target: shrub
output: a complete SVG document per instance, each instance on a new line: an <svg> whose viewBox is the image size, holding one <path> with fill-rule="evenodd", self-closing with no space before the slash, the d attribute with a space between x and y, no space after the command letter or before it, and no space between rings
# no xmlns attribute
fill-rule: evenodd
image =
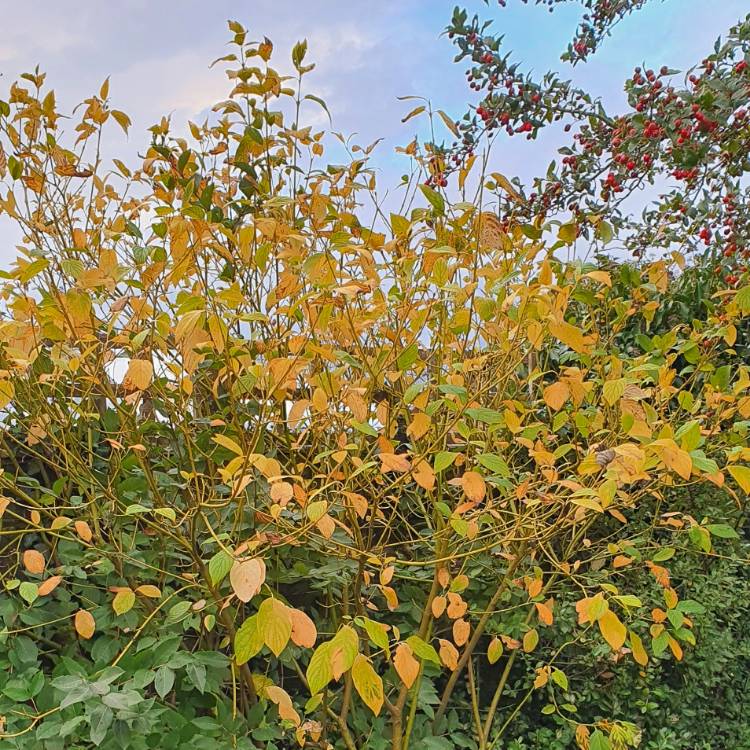
<svg viewBox="0 0 750 750"><path fill-rule="evenodd" d="M542 221L502 224L482 206L482 191L459 202L424 184L408 184L407 208L378 227L360 204L378 198L367 148L346 165L325 165L323 135L301 123L302 107L321 103L305 92L305 43L292 50L293 80L271 67L271 42L250 43L244 28L232 22L234 51L224 59L233 88L209 123L189 125L190 139L172 135L168 119L155 126L142 165L105 167L98 146L111 120L127 129L127 115L110 107L107 85L84 103L70 136L42 74L27 75L0 106L6 187L0 207L25 232L21 256L4 276L0 355L3 426L3 581L0 710L9 747L276 747L405 748L496 747L523 708L533 706L593 750L637 744L636 707L614 704L615 716L572 702L579 676L565 665L570 652L633 670L693 648L695 602L681 595L666 566L677 543L710 555L717 540L736 536L730 517L665 508L665 488L709 482L736 496L750 489L746 435L750 376L732 357L734 322L746 311L743 293L731 293L722 313L647 338L649 345L633 353L618 349L617 337L667 289L670 267L665 260L633 269L624 288L594 264L560 262Z"/></svg>

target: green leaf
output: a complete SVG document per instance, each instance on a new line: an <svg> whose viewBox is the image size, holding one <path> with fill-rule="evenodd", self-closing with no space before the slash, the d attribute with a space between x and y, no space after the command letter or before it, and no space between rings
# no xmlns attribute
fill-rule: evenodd
<svg viewBox="0 0 750 750"><path fill-rule="evenodd" d="M389 639L386 631L382 625L368 618L357 618L356 622L364 628L370 640L377 646L382 649L388 654L390 653L389 646Z"/></svg>
<svg viewBox="0 0 750 750"><path fill-rule="evenodd" d="M437 665L441 664L438 653L432 645L426 642L419 635L413 635L407 638L406 642L411 648L414 654L421 659L432 662Z"/></svg>
<svg viewBox="0 0 750 750"><path fill-rule="evenodd" d="M558 669L554 669L551 674L551 680L564 690L568 690L568 680L566 675L562 671Z"/></svg>
<svg viewBox="0 0 750 750"><path fill-rule="evenodd" d="M652 560L654 562L661 562L666 561L672 558L676 552L675 548L666 547L661 549L653 555Z"/></svg>
<svg viewBox="0 0 750 750"><path fill-rule="evenodd" d="M439 473L450 466L455 460L459 454L454 452L443 451L436 454L433 466L435 473Z"/></svg>
<svg viewBox="0 0 750 750"><path fill-rule="evenodd" d="M106 738L107 732L114 719L114 714L111 708L102 704L94 706L88 713L90 732L89 739L95 746L99 746Z"/></svg>
<svg viewBox="0 0 750 750"><path fill-rule="evenodd" d="M163 699L171 690L173 686L175 678L175 674L173 670L166 666L161 666L156 671L154 682L154 687L158 695Z"/></svg>
<svg viewBox="0 0 750 750"><path fill-rule="evenodd" d="M726 539L739 539L739 536L736 530L732 527L726 524L709 524L704 527L712 534L710 535Z"/></svg>
<svg viewBox="0 0 750 750"><path fill-rule="evenodd" d="M747 285L738 290L735 296L735 301L739 308L742 314L746 314L750 313L750 285Z"/></svg>
<svg viewBox="0 0 750 750"><path fill-rule="evenodd" d="M306 671L306 677L310 693L314 695L324 688L333 678L333 674L331 662L332 642L330 641L322 644L316 648L312 655Z"/></svg>
<svg viewBox="0 0 750 750"><path fill-rule="evenodd" d="M259 653L263 647L264 643L263 637L258 628L257 623L257 615L253 615L244 621L240 628L236 631L234 643L235 659L237 665L242 665Z"/></svg>
<svg viewBox="0 0 750 750"><path fill-rule="evenodd" d="M572 244L575 240L577 236L577 226L575 221L560 226L558 233L558 239L567 244Z"/></svg>
<svg viewBox="0 0 750 750"><path fill-rule="evenodd" d="M612 750L610 741L607 736L597 729L591 735L589 739L589 750Z"/></svg>
<svg viewBox="0 0 750 750"><path fill-rule="evenodd" d="M208 566L209 577L213 586L218 586L228 574L232 566L233 562L232 556L222 549L217 552L209 561Z"/></svg>
<svg viewBox="0 0 750 750"><path fill-rule="evenodd" d="M378 436L378 432L373 426L368 423L360 422L355 420L351 420L350 423L354 428L360 432L369 436L376 437Z"/></svg>
<svg viewBox="0 0 750 750"><path fill-rule="evenodd" d="M511 472L505 460L494 454L483 454L477 457L477 461L494 474L506 478L510 476Z"/></svg>
<svg viewBox="0 0 750 750"><path fill-rule="evenodd" d="M419 348L417 343L414 342L401 351L397 358L397 366L400 371L406 370L417 361L419 354Z"/></svg>
<svg viewBox="0 0 750 750"><path fill-rule="evenodd" d="M466 414L477 421L487 424L502 424L504 421L503 415L499 412L488 408L470 408L466 410Z"/></svg>
<svg viewBox="0 0 750 750"><path fill-rule="evenodd" d="M18 591L20 595L28 604L31 604L39 597L37 585L31 582L25 581L20 584Z"/></svg>
<svg viewBox="0 0 750 750"><path fill-rule="evenodd" d="M442 215L445 211L445 203L443 197L437 192L428 186L420 183L420 189L435 210L437 214Z"/></svg>

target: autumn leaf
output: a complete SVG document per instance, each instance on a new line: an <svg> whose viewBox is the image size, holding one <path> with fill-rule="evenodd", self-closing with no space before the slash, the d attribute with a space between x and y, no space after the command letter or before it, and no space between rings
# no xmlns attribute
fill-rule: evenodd
<svg viewBox="0 0 750 750"><path fill-rule="evenodd" d="M153 363L149 360L135 359L131 359L123 380L123 386L127 391L144 390L149 387L152 381L154 370Z"/></svg>
<svg viewBox="0 0 750 750"><path fill-rule="evenodd" d="M536 629L530 629L524 634L522 642L523 646L523 650L527 653L534 651L539 641L539 637L538 633Z"/></svg>
<svg viewBox="0 0 750 750"><path fill-rule="evenodd" d="M135 592L129 588L121 588L116 594L112 603L112 607L116 615L121 615L127 613L133 606L135 602Z"/></svg>
<svg viewBox="0 0 750 750"><path fill-rule="evenodd" d="M490 664L495 664L499 660L502 655L504 650L502 640L497 637L494 637L488 646L487 657Z"/></svg>
<svg viewBox="0 0 750 750"><path fill-rule="evenodd" d="M35 549L29 549L24 551L23 556L23 564L28 573L39 575L43 573L46 566L46 561L43 555Z"/></svg>
<svg viewBox="0 0 750 750"><path fill-rule="evenodd" d="M458 619L454 621L452 630L454 643L461 648L468 640L471 628L468 622L462 619Z"/></svg>
<svg viewBox="0 0 750 750"><path fill-rule="evenodd" d="M446 599L443 595L439 595L434 597L431 604L431 610L433 615L436 619L442 616L446 609Z"/></svg>
<svg viewBox="0 0 750 750"><path fill-rule="evenodd" d="M62 580L62 576L58 575L53 576L39 584L38 589L38 596L45 596L49 594L59 585Z"/></svg>
<svg viewBox="0 0 750 750"><path fill-rule="evenodd" d="M293 623L289 608L282 602L274 597L270 597L262 602L258 610L257 618L257 628L266 645L278 657L287 645L292 633Z"/></svg>
<svg viewBox="0 0 750 750"><path fill-rule="evenodd" d="M401 643L396 647L393 661L394 667L397 673L407 688L411 688L419 673L420 668L419 663L413 655L411 647L405 643Z"/></svg>
<svg viewBox="0 0 750 750"><path fill-rule="evenodd" d="M87 640L91 638L95 631L95 621L91 613L86 610L78 610L74 617L74 626L76 631L80 637Z"/></svg>
<svg viewBox="0 0 750 750"><path fill-rule="evenodd" d="M381 462L381 469L382 473L387 473L391 472L404 473L410 471L410 463L408 458L405 454L386 453L382 453L379 455Z"/></svg>
<svg viewBox="0 0 750 750"><path fill-rule="evenodd" d="M568 385L562 381L558 381L544 388L543 396L544 402L554 411L560 410L570 396L570 391Z"/></svg>
<svg viewBox="0 0 750 750"><path fill-rule="evenodd" d="M264 561L259 558L249 558L251 559L238 560L233 563L229 573L231 586L238 599L243 602L249 602L253 597L259 593L265 580L266 572L266 567Z"/></svg>
<svg viewBox="0 0 750 750"><path fill-rule="evenodd" d="M384 700L384 695L382 679L373 668L369 660L363 654L358 654L355 659L351 669L352 681L357 691L364 702L376 716L380 713Z"/></svg>
<svg viewBox="0 0 750 750"><path fill-rule="evenodd" d="M469 471L464 473L461 479L463 490L468 500L475 502L479 502L484 499L486 492L486 484L484 478L478 473L473 471Z"/></svg>
<svg viewBox="0 0 750 750"><path fill-rule="evenodd" d="M603 636L613 650L617 651L622 647L625 642L627 631L625 627L614 612L608 609L598 620L599 628Z"/></svg>
<svg viewBox="0 0 750 750"><path fill-rule="evenodd" d="M445 639L439 639L439 656L442 663L453 672L458 667L458 652L454 645L449 641Z"/></svg>
<svg viewBox="0 0 750 750"><path fill-rule="evenodd" d="M313 648L315 644L317 636L317 630L314 622L307 614L298 609L289 609L292 624L291 639L296 645L306 648Z"/></svg>
<svg viewBox="0 0 750 750"><path fill-rule="evenodd" d="M293 706L291 698L287 692L278 686L270 685L265 688L265 696L278 707L279 713L279 718L285 721L289 721L298 727L301 722L300 716Z"/></svg>
<svg viewBox="0 0 750 750"><path fill-rule="evenodd" d="M82 520L79 520L75 522L74 526L79 537L86 543L91 542L93 535L88 523Z"/></svg>

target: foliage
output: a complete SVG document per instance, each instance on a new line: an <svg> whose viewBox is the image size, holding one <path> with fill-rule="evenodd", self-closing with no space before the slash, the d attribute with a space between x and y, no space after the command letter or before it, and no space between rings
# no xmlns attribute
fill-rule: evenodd
<svg viewBox="0 0 750 750"><path fill-rule="evenodd" d="M231 22L234 51L222 59L233 88L206 123L189 125L190 138L173 134L167 118L155 126L142 165L103 164L99 146L112 122L127 129L128 115L111 108L107 83L67 120L37 71L13 86L0 111L5 178L0 207L25 232L19 259L4 275L0 349L2 432L2 604L0 711L8 747L182 747L499 748L516 718L531 710L575 736L580 748L621 750L639 743L637 706L614 704L606 715L586 702L588 685L566 661L581 652L631 672L682 659L696 644L694 617L703 607L681 591L668 566L677 546L705 557L736 536L736 517L717 506L702 516L664 501L673 487L716 486L741 507L750 486L748 432L750 373L732 348L749 307L747 288L725 291L722 309L655 334L650 327L680 254L614 274L594 263L564 262L555 254L575 239L567 232L552 240L544 216L503 224L483 206L485 174L475 194L458 201L416 179L406 185L404 209L377 225L362 204L380 205L368 148L353 149L347 165L325 164L325 135L302 123L306 110L322 101L305 92L306 44L294 46L291 78L271 66L273 47ZM638 327L639 348L623 346L621 336ZM411 143L404 156L422 158Z"/></svg>

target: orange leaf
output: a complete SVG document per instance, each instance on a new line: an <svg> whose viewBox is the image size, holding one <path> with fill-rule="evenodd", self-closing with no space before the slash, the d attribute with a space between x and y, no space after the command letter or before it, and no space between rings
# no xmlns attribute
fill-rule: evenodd
<svg viewBox="0 0 750 750"><path fill-rule="evenodd" d="M479 473L472 471L468 471L462 475L462 487L467 499L473 502L479 502L485 497L486 491L486 486L485 481Z"/></svg>
<svg viewBox="0 0 750 750"><path fill-rule="evenodd" d="M95 621L91 613L86 610L78 610L74 617L74 627L79 636L84 639L90 639L93 635L95 631Z"/></svg>
<svg viewBox="0 0 750 750"><path fill-rule="evenodd" d="M436 619L442 616L446 609L446 601L445 597L441 596L435 596L431 604L432 614Z"/></svg>
<svg viewBox="0 0 750 750"><path fill-rule="evenodd" d="M440 646L439 655L442 663L452 671L456 670L458 663L458 652L454 645L450 641L443 639L439 639Z"/></svg>
<svg viewBox="0 0 750 750"><path fill-rule="evenodd" d="M230 570L230 583L234 592L242 602L249 602L260 591L266 575L266 566L262 559L258 558L253 558L240 561L235 561Z"/></svg>
<svg viewBox="0 0 750 750"><path fill-rule="evenodd" d="M386 473L391 472L404 473L410 471L410 463L408 458L405 454L385 453L381 453L379 456L381 460L381 472Z"/></svg>
<svg viewBox="0 0 750 750"><path fill-rule="evenodd" d="M23 564L27 571L32 574L42 574L46 565L46 561L43 555L35 549L28 549L23 554Z"/></svg>
<svg viewBox="0 0 750 750"><path fill-rule="evenodd" d="M540 603L535 603L535 605L539 619L541 623L548 626L553 624L553 614L550 608L544 604Z"/></svg>
<svg viewBox="0 0 750 750"><path fill-rule="evenodd" d="M38 587L38 595L43 596L47 595L53 591L59 584L62 580L62 576L58 575L49 578L42 582Z"/></svg>
<svg viewBox="0 0 750 750"><path fill-rule="evenodd" d="M79 536L83 541L87 543L91 541L93 536L89 524L85 521L80 520L75 522L74 526Z"/></svg>
<svg viewBox="0 0 750 750"><path fill-rule="evenodd" d="M291 639L296 645L306 648L313 648L315 644L317 636L317 629L312 619L304 612L300 610L290 608L289 613L291 617L292 624Z"/></svg>
<svg viewBox="0 0 750 750"><path fill-rule="evenodd" d="M447 610L448 617L455 620L461 617L466 613L468 606L467 604L460 595L454 592L449 592L447 596L449 604Z"/></svg>
<svg viewBox="0 0 750 750"><path fill-rule="evenodd" d="M393 661L395 670L406 687L411 688L419 673L420 665L413 655L411 647L405 643L400 643L396 648Z"/></svg>
<svg viewBox="0 0 750 750"><path fill-rule="evenodd" d="M453 634L453 640L458 647L463 646L468 640L471 629L469 623L463 619L459 619L454 622L452 630Z"/></svg>
<svg viewBox="0 0 750 750"><path fill-rule="evenodd" d="M562 381L558 381L544 388L543 396L544 402L554 411L560 410L570 396L570 391L568 385Z"/></svg>

